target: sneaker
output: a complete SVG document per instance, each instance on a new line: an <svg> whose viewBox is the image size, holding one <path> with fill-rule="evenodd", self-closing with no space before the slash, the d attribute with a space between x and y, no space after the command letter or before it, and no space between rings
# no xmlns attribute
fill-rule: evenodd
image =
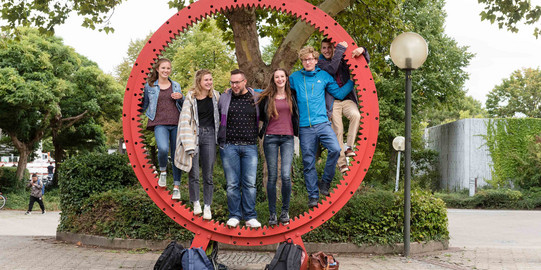
<svg viewBox="0 0 541 270"><path fill-rule="evenodd" d="M163 187L167 186L166 185L167 180L167 176L166 172L161 172L160 175L158 182L158 186Z"/></svg>
<svg viewBox="0 0 541 270"><path fill-rule="evenodd" d="M247 221L246 222L246 226L252 228L257 228L261 227L261 224L257 219L253 218Z"/></svg>
<svg viewBox="0 0 541 270"><path fill-rule="evenodd" d="M207 220L211 220L212 219L211 208L210 210L210 205L205 205L203 211L203 219Z"/></svg>
<svg viewBox="0 0 541 270"><path fill-rule="evenodd" d="M291 222L290 221L289 215L287 211L282 210L281 214L279 218L280 223L282 223L283 225L287 225Z"/></svg>
<svg viewBox="0 0 541 270"><path fill-rule="evenodd" d="M270 215L268 223L270 226L277 225L278 221L277 222L277 217L275 213L274 213L270 214Z"/></svg>
<svg viewBox="0 0 541 270"><path fill-rule="evenodd" d="M240 221L238 219L234 218L230 218L227 222L226 225L230 227L237 227Z"/></svg>
<svg viewBox="0 0 541 270"><path fill-rule="evenodd" d="M26 215L30 215L32 213L28 211L24 214Z"/></svg>
<svg viewBox="0 0 541 270"><path fill-rule="evenodd" d="M345 172L349 171L349 167L347 165L343 165L341 166L340 167L340 172L343 173L347 173Z"/></svg>
<svg viewBox="0 0 541 270"><path fill-rule="evenodd" d="M346 151L345 152L345 156L350 157L355 157L356 155L356 154L353 150L352 148L348 147Z"/></svg>
<svg viewBox="0 0 541 270"><path fill-rule="evenodd" d="M202 212L201 206L199 201L194 201L193 204L193 211L194 215L200 215Z"/></svg>
<svg viewBox="0 0 541 270"><path fill-rule="evenodd" d="M308 207L311 208L316 207L318 204L318 198L310 198L308 202Z"/></svg>
<svg viewBox="0 0 541 270"><path fill-rule="evenodd" d="M46 213L45 209L43 212L42 210L42 214L45 214Z"/></svg>
<svg viewBox="0 0 541 270"><path fill-rule="evenodd" d="M174 188L173 191L172 199L175 200L179 200L181 199L181 195L179 190L178 188Z"/></svg>
<svg viewBox="0 0 541 270"><path fill-rule="evenodd" d="M329 183L322 181L318 184L320 193L321 194L325 196L329 196L330 192L329 194L330 183Z"/></svg>

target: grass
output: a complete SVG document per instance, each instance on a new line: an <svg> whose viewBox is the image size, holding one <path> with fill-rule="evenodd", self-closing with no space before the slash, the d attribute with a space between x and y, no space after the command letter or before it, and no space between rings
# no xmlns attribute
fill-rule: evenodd
<svg viewBox="0 0 541 270"><path fill-rule="evenodd" d="M29 202L30 191L26 189L13 192L3 194L6 199L6 206L2 209L19 210L27 210ZM46 211L60 211L60 202L59 189L55 189L50 191L46 191L43 196L43 200L45 207ZM34 205L34 209L37 207L39 210L39 206L36 202Z"/></svg>

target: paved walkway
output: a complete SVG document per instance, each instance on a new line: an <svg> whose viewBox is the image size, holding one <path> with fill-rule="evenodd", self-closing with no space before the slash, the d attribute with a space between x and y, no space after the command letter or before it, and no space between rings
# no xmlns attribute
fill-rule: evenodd
<svg viewBox="0 0 541 270"><path fill-rule="evenodd" d="M341 270L366 269L537 269L541 269L541 236L539 232L539 225L541 221L541 211L492 211L470 210L449 210L451 241L452 248L446 251L414 256L408 259L398 256L345 255L340 253L337 257ZM1 210L0 217L0 266L4 269L151 269L161 252L110 250L62 243L54 240L55 229L59 218L58 212L49 212L45 215L37 214L27 216L21 211L9 211ZM233 269L262 269L271 259L274 253L254 252L220 251L219 260Z"/></svg>

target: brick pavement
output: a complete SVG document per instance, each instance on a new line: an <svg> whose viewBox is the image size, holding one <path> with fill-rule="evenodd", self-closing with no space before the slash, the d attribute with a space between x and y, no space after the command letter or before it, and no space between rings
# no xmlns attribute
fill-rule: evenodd
<svg viewBox="0 0 541 270"><path fill-rule="evenodd" d="M450 269L454 270L477 269L541 269L541 239L537 236L538 218L532 219L532 215L540 216L541 212L483 212L473 213L478 220L483 220L482 215L501 216L499 221L487 218L488 224L475 224L477 229L472 235L460 230L472 227L464 225L471 220L472 211L449 211L451 242L458 246L445 251L417 255L407 258L396 255L338 254L337 258L340 263L340 270L367 269ZM26 229L49 220L56 220L58 218L39 215L25 216L21 213L10 213L0 210L0 269L147 269L151 269L161 252L114 250L68 244L56 241L49 231L49 226L39 225L44 230L41 236L28 236ZM274 254L267 252L249 252L220 250L219 260L233 269L263 269L265 264L269 262ZM498 239L506 239L510 233L516 235L513 241L494 241L498 233L507 234ZM488 233L496 236L482 238L481 233ZM19 233L15 227L24 229L25 233ZM510 226L515 222L520 222L521 226ZM468 237L475 237L474 245ZM513 216L512 220L507 219L508 214ZM47 215L58 215L58 213L48 213ZM462 227L454 226L459 222ZM505 230L497 229L504 226ZM520 240L529 238L528 241Z"/></svg>

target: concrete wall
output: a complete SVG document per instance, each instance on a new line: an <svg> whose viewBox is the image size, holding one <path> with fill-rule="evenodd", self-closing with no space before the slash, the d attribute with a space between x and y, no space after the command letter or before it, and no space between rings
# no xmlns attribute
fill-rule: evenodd
<svg viewBox="0 0 541 270"><path fill-rule="evenodd" d="M472 196L475 188L487 185L486 180L491 180L491 168L492 162L486 142L483 135L486 135L488 119L462 119L454 122L425 129L425 140L427 148L435 150L439 152L439 162L438 167L440 174L440 188L447 190L454 191L465 189L469 189Z"/></svg>

